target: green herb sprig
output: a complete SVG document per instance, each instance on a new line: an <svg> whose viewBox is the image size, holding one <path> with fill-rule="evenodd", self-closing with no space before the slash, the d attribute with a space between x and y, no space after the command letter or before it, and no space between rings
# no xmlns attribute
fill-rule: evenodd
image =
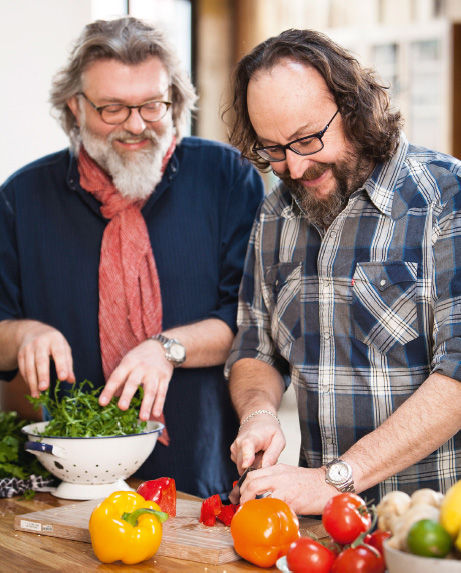
<svg viewBox="0 0 461 573"><path fill-rule="evenodd" d="M23 480L27 478L32 474L39 476L47 477L51 475L38 461L35 455L29 453L24 450L24 444L27 440L27 436L20 429L31 422L19 418L17 413L13 411L7 412L0 411L0 478L4 478L15 477Z"/></svg>
<svg viewBox="0 0 461 573"><path fill-rule="evenodd" d="M99 405L98 400L101 388L94 389L94 385L89 380L85 380L80 384L75 383L70 385L65 395L59 398L61 383L58 379L53 392L49 389L37 398L27 397L35 408L45 407L49 412L51 419L42 435L75 438L113 436L135 434L143 432L147 424L139 420L139 411L143 393L141 387L135 394L128 409L124 411L117 406L117 401L113 398L108 405L103 407Z"/></svg>

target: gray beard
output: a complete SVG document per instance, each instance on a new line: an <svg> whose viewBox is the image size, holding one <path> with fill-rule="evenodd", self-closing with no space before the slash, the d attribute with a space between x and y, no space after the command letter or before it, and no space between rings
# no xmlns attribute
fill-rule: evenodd
<svg viewBox="0 0 461 573"><path fill-rule="evenodd" d="M162 167L163 159L173 139L174 129L172 125L168 125L162 135L158 136L155 131L148 129L140 136L135 136L142 138L147 137L153 144L146 149L138 150L134 152L118 153L112 146L113 139L134 138L133 134L125 131L110 134L105 140L94 135L83 122L80 131L81 142L92 159L110 175L115 186L122 196L131 200L143 200L151 195L162 178Z"/></svg>
<svg viewBox="0 0 461 573"><path fill-rule="evenodd" d="M371 172L373 166L369 160L359 159L355 153L351 152L347 154L346 159L334 164L318 164L305 172L302 178L312 179L321 175L327 168L331 168L336 180L336 186L329 196L323 199L318 199L312 194L297 180L290 179L289 172L283 173L280 178L288 188L309 222L322 230L327 229L338 215L342 212L348 202L350 196L353 192L361 187Z"/></svg>

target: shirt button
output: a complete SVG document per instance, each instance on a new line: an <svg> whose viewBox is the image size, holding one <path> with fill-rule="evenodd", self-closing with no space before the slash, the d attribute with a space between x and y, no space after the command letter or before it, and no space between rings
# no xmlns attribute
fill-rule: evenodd
<svg viewBox="0 0 461 573"><path fill-rule="evenodd" d="M386 280L382 279L380 282L380 286L382 286L382 287L386 285Z"/></svg>

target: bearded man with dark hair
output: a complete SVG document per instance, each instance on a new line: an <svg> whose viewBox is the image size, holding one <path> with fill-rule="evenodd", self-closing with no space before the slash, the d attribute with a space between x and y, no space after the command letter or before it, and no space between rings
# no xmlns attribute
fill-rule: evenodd
<svg viewBox="0 0 461 573"><path fill-rule="evenodd" d="M461 477L461 178L461 162L448 155L412 145L405 138L399 112L391 109L387 93L370 70L362 68L351 54L322 34L309 30L288 30L261 43L238 63L233 89L231 142L262 171L270 168L281 181L259 208L250 241L239 298L238 331L226 368L232 399L242 424L230 451L240 471L251 465L256 453L263 450L262 469L250 472L241 487L241 503L268 492L290 504L300 514L320 514L328 499L340 492L355 491L376 502L389 491L399 489L409 493L425 487L444 492ZM286 442L276 415L285 388L292 382L297 399L301 438L299 468L275 463Z"/></svg>

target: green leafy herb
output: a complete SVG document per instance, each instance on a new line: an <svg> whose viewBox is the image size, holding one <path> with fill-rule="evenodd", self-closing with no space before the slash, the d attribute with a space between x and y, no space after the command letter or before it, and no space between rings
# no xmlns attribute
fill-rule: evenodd
<svg viewBox="0 0 461 573"><path fill-rule="evenodd" d="M124 411L119 408L114 398L105 408L99 405L98 398L102 388L94 389L93 383L85 379L81 384L73 383L63 396L59 398L61 382L57 381L53 394L49 390L43 393L37 398L27 397L35 408L44 407L48 410L51 419L42 435L65 437L95 437L124 435L140 433L145 429L146 423L139 420L138 414L142 399L142 389L140 388L131 401L129 408Z"/></svg>
<svg viewBox="0 0 461 573"><path fill-rule="evenodd" d="M20 419L16 412L6 412L0 411L0 478L4 478L15 477L19 479L25 479L32 474L48 477L50 474L38 461L35 455L29 453L24 450L24 444L27 440L27 436L21 431L22 427L30 423L29 421Z"/></svg>

